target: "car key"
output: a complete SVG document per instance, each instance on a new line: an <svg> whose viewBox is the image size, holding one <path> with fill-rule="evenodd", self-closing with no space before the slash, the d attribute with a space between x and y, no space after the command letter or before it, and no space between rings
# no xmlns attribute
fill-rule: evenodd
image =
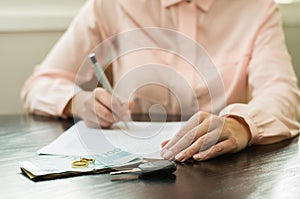
<svg viewBox="0 0 300 199"><path fill-rule="evenodd" d="M129 174L140 174L144 176L150 176L169 175L176 171L176 163L173 162L168 160L157 160L159 161L148 162L140 164L137 168L135 168L128 170L124 170L112 172L110 172L110 175Z"/></svg>

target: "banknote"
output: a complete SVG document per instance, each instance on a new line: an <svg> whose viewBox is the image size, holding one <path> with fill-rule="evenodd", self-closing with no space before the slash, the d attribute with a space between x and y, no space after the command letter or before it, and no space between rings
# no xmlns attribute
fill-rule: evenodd
<svg viewBox="0 0 300 199"><path fill-rule="evenodd" d="M80 156L39 156L32 160L19 162L20 168L23 174L24 174L31 179L49 179L58 177L62 176L67 176L86 173L102 173L119 167L138 164L144 160L141 156L130 153L117 148L102 154L85 156L84 157ZM82 167L74 167L73 163L86 159L91 159L95 160L87 164Z"/></svg>
<svg viewBox="0 0 300 199"><path fill-rule="evenodd" d="M106 166L110 167L111 166L116 166L125 165L133 161L140 160L142 159L142 157L138 155L130 153L126 151L124 151L119 148L116 148L114 149L101 154L91 156L95 159L96 163L97 164Z"/></svg>

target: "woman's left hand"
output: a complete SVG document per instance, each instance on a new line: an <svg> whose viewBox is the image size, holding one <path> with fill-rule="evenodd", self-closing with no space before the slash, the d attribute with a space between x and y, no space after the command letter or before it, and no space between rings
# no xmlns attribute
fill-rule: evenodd
<svg viewBox="0 0 300 199"><path fill-rule="evenodd" d="M200 111L190 118L182 129L170 140L162 143L163 147L160 155L165 159L174 160L182 162L192 158L198 161L205 160L227 153L234 153L244 149L247 145L251 137L250 131L248 126L243 119L235 116L223 117L218 116L205 112Z"/></svg>

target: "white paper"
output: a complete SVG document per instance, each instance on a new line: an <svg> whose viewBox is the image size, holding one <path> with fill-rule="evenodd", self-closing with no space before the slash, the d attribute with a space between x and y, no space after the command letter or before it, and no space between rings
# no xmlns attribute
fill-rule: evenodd
<svg viewBox="0 0 300 199"><path fill-rule="evenodd" d="M71 156L94 155L104 153L115 148L119 148L125 151L143 156L144 158L161 159L160 155L161 143L165 140L172 138L183 126L184 122L127 122L129 128L127 129L121 127L122 123L118 123L113 129L98 129L88 128L83 121L79 121L55 140L46 146L37 151L40 154L65 155Z"/></svg>

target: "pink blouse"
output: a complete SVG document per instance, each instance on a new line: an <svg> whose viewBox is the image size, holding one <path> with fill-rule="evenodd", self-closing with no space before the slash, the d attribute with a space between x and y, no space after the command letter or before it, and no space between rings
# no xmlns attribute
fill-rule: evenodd
<svg viewBox="0 0 300 199"><path fill-rule="evenodd" d="M169 114L192 114L199 110L207 111L221 116L228 115L236 115L245 119L253 135L249 144L265 144L280 141L297 135L299 128L297 118L299 103L299 90L297 86L297 80L291 64L291 59L286 49L279 11L273 0L240 0L236 1L220 0L193 0L189 2L182 0L89 0L81 10L68 29L43 62L35 68L34 72L25 83L21 95L22 99L27 110L32 113L64 117L63 112L66 105L73 96L84 87L83 85L93 79L94 73L92 65L88 63L87 57L90 52L99 50L99 44L121 34L122 38L118 44L118 48L136 49L117 57L112 62L113 66L114 88L124 95L133 96L136 100L135 112L146 112L154 104L161 104ZM165 50L149 48L138 49L139 43L144 36L134 35L135 31L152 34L157 45ZM202 56L191 56L199 51L206 52L208 56ZM156 81L160 81L155 86L147 83ZM197 69L192 67L196 65ZM146 84L142 85L144 80Z"/></svg>

